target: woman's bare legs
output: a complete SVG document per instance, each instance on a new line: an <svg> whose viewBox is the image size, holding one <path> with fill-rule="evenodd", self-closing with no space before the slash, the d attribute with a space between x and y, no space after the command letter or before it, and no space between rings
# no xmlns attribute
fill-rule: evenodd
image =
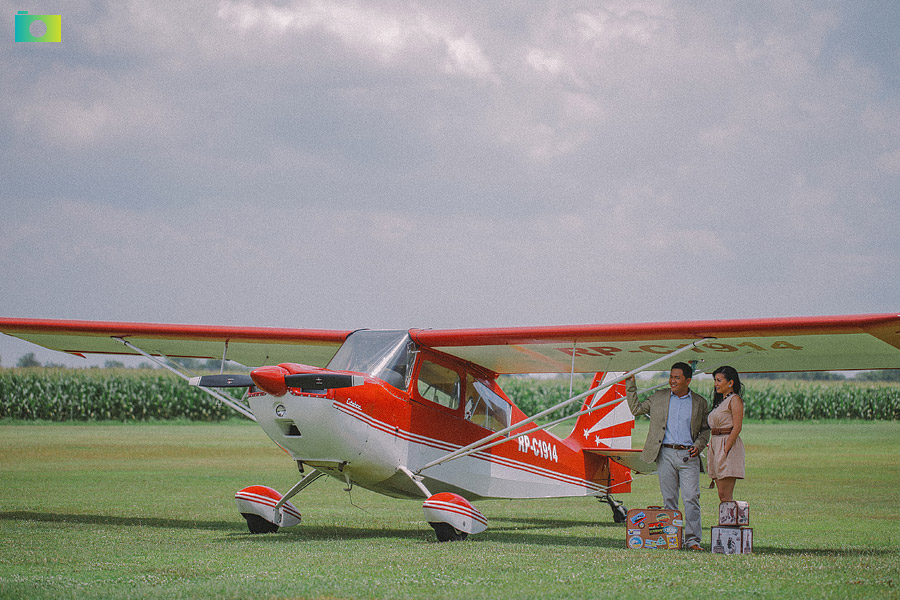
<svg viewBox="0 0 900 600"><path fill-rule="evenodd" d="M716 479L716 487L720 502L729 501L733 500L733 492L737 478L733 477L727 477L723 478Z"/></svg>

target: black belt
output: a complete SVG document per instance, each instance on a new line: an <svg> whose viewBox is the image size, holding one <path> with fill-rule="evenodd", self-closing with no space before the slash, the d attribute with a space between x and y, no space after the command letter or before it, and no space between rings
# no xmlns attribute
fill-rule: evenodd
<svg viewBox="0 0 900 600"><path fill-rule="evenodd" d="M676 444L662 444L662 447L674 449L679 450L689 450L693 447L691 446Z"/></svg>

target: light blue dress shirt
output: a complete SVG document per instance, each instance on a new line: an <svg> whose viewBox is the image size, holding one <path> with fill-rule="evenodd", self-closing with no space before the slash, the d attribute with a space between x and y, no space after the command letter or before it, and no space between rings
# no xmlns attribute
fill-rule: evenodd
<svg viewBox="0 0 900 600"><path fill-rule="evenodd" d="M690 427L692 408L692 397L689 390L686 395L679 397L674 392L670 394L669 407L666 428L662 444L673 444L689 446L693 444Z"/></svg>

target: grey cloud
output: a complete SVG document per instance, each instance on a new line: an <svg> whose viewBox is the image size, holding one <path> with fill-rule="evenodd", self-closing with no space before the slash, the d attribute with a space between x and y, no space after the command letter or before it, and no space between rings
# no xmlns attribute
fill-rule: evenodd
<svg viewBox="0 0 900 600"><path fill-rule="evenodd" d="M8 82L0 104L0 271L15 284L0 291L0 312L14 315L315 326L446 326L699 318L896 310L898 142L897 34L887 6L814 2L795 4L613 2L557 4L257 2L156 4L135 0L78 7L61 2L46 10L63 13L63 44L14 44L0 58ZM715 289L719 271L740 283L735 294ZM688 291L658 297L654 289ZM11 27L12 15L0 15L0 25Z"/></svg>

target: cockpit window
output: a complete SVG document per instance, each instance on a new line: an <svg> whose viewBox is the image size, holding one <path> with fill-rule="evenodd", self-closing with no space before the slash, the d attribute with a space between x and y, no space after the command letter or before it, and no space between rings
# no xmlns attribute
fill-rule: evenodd
<svg viewBox="0 0 900 600"><path fill-rule="evenodd" d="M380 379L399 389L407 389L416 352L416 346L406 331L383 331L361 330L350 334L327 366L328 370L350 371L367 374Z"/></svg>
<svg viewBox="0 0 900 600"><path fill-rule="evenodd" d="M465 418L480 426L496 432L507 427L510 421L511 411L510 405L500 396L494 392L486 382L469 375L467 378Z"/></svg>
<svg viewBox="0 0 900 600"><path fill-rule="evenodd" d="M458 409L460 402L460 377L456 371L426 360L421 363L418 375L417 388L418 394L423 398L434 402L451 409Z"/></svg>

